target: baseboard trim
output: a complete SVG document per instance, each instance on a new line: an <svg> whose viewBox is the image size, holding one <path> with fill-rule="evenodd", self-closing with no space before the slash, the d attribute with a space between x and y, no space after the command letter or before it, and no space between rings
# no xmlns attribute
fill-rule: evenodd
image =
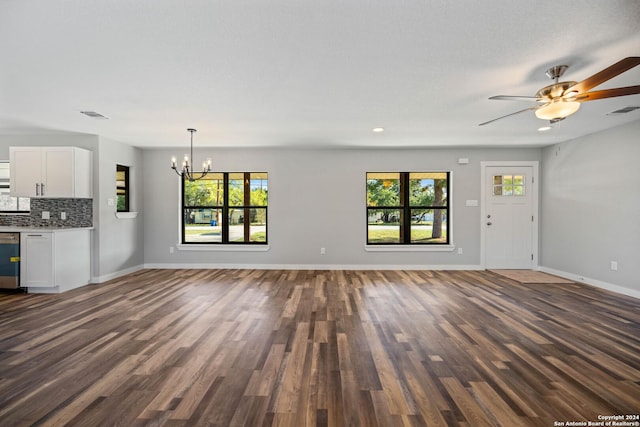
<svg viewBox="0 0 640 427"><path fill-rule="evenodd" d="M150 263L143 266L147 269L246 269L269 270L482 270L483 268L479 265L371 265L367 264L361 265L345 265L323 264L214 264L192 263L177 264L173 263Z"/></svg>
<svg viewBox="0 0 640 427"><path fill-rule="evenodd" d="M539 267L538 271L551 274L571 280L579 283L583 283L597 287L606 290L640 299L640 291L616 285L595 279L546 267Z"/></svg>
<svg viewBox="0 0 640 427"><path fill-rule="evenodd" d="M143 265L139 265L104 275L95 277L92 277L91 282L92 284L96 284L101 283L121 277L128 274L134 273L147 267Z"/></svg>

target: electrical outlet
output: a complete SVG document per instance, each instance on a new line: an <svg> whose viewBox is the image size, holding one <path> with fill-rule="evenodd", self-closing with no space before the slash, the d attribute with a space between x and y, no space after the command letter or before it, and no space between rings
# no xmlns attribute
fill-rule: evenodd
<svg viewBox="0 0 640 427"><path fill-rule="evenodd" d="M66 212L61 212L60 214L60 218L61 220L65 220L67 219L67 215Z"/></svg>
<svg viewBox="0 0 640 427"><path fill-rule="evenodd" d="M46 220L50 219L50 212L48 211L42 211L42 219L46 219Z"/></svg>
<svg viewBox="0 0 640 427"><path fill-rule="evenodd" d="M321 248L320 249L320 254L324 255L326 252L325 248L323 247Z"/></svg>
<svg viewBox="0 0 640 427"><path fill-rule="evenodd" d="M169 248L169 253L172 254L174 253L174 248L175 247L171 246Z"/></svg>
<svg viewBox="0 0 640 427"><path fill-rule="evenodd" d="M611 265L610 266L611 270L616 271L618 270L618 265L617 261L611 261Z"/></svg>
<svg viewBox="0 0 640 427"><path fill-rule="evenodd" d="M458 247L457 252L459 255L463 254L463 248L459 248Z"/></svg>

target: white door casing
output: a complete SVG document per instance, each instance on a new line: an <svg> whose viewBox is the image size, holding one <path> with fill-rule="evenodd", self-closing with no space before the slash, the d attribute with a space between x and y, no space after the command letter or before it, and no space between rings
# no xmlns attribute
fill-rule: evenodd
<svg viewBox="0 0 640 427"><path fill-rule="evenodd" d="M481 264L488 269L537 269L538 201L537 162L483 162L481 167L482 175L481 243Z"/></svg>

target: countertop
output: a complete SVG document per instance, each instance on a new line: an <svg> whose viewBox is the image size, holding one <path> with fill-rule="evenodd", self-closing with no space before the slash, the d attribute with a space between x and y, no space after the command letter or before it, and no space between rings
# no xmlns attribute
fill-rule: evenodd
<svg viewBox="0 0 640 427"><path fill-rule="evenodd" d="M57 227L40 227L18 226L0 226L0 233L5 232L18 232L23 233L46 232L63 232L83 230L93 230L93 227L71 227L67 228Z"/></svg>

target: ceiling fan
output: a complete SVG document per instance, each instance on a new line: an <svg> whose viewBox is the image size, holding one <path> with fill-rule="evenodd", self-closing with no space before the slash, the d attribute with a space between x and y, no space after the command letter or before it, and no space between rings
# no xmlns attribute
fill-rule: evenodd
<svg viewBox="0 0 640 427"><path fill-rule="evenodd" d="M628 95L640 94L640 85L593 91L589 92L589 90L640 64L640 57L627 57L580 82L571 81L559 82L559 79L567 69L567 65L554 66L546 71L546 75L556 82L539 90L535 96L513 96L501 95L490 97L491 100L510 100L534 102L539 104L480 124L479 127L510 116L533 110L537 118L555 123L564 119L578 110L582 102Z"/></svg>

